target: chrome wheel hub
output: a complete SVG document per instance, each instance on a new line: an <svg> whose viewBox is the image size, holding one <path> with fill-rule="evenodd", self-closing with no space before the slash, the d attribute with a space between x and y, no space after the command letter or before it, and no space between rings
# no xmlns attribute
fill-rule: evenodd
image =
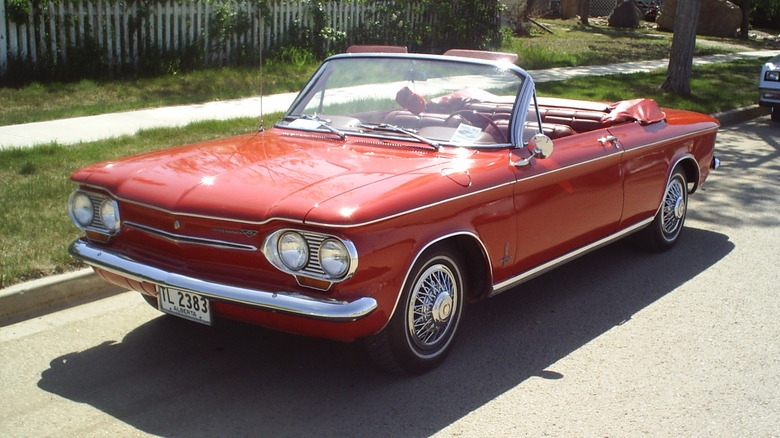
<svg viewBox="0 0 780 438"><path fill-rule="evenodd" d="M441 292L436 298L433 305L432 310L432 314L433 320L437 323L442 323L446 321L449 317L452 311L453 300L449 292Z"/></svg>
<svg viewBox="0 0 780 438"><path fill-rule="evenodd" d="M685 212L685 199L681 196L679 197L678 197L675 203L674 211L675 217L679 219L682 218L682 217Z"/></svg>

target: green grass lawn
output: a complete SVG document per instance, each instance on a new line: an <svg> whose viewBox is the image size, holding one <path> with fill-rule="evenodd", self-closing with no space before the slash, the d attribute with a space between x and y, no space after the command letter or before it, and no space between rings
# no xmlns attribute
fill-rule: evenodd
<svg viewBox="0 0 780 438"><path fill-rule="evenodd" d="M576 78L565 81L547 82L536 84L539 95L557 97L610 102L643 97L655 99L662 107L686 109L709 114L754 104L758 102L757 78L765 59L754 59L695 67L691 83L693 95L687 97L663 92L659 87L665 81L666 70L645 73L608 75L610 76Z"/></svg>
<svg viewBox="0 0 780 438"><path fill-rule="evenodd" d="M669 57L672 34L642 29L616 29L603 26L582 26L575 20L549 20L545 22L556 34L537 32L530 38L512 38L504 43L500 50L518 54L518 65L527 70L531 70L558 67L611 64L620 62L662 59ZM750 50L746 47L734 46L698 37L695 56L701 56Z"/></svg>
<svg viewBox="0 0 780 438"><path fill-rule="evenodd" d="M151 78L94 81L88 80L72 83L34 84L18 89L0 87L0 126L91 115L146 108L207 102L294 91L298 91L317 67L317 63L305 64L269 64L262 70L248 67L212 69Z"/></svg>

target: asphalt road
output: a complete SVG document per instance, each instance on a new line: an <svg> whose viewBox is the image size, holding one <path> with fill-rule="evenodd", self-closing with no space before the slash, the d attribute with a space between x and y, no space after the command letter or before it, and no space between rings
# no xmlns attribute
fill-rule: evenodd
<svg viewBox="0 0 780 438"><path fill-rule="evenodd" d="M705 189L691 197L687 226L677 247L662 255L643 253L623 241L602 249L491 300L469 307L456 348L443 366L419 378L395 378L374 370L356 346L271 332L231 322L210 328L160 315L134 293L127 293L0 328L0 433L4 436L167 436L378 437L462 436L655 437L780 437L780 201L780 127L765 117L720 131L718 153L725 166L712 175Z"/></svg>

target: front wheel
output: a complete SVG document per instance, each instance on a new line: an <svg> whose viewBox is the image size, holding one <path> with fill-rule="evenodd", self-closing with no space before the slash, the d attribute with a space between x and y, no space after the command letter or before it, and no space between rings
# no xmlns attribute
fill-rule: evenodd
<svg viewBox="0 0 780 438"><path fill-rule="evenodd" d="M403 288L399 303L390 321L381 332L364 340L369 355L383 369L398 374L420 374L437 366L449 352L463 313L464 297L464 278L459 259L447 251L438 251L429 255L425 255L415 264Z"/></svg>
<svg viewBox="0 0 780 438"><path fill-rule="evenodd" d="M642 246L649 250L659 252L667 250L673 247L679 238L687 214L688 192L685 174L679 168L674 170L665 190L662 204L651 224L636 234L637 239Z"/></svg>
<svg viewBox="0 0 780 438"><path fill-rule="evenodd" d="M780 122L780 107L772 107L771 118L773 121Z"/></svg>

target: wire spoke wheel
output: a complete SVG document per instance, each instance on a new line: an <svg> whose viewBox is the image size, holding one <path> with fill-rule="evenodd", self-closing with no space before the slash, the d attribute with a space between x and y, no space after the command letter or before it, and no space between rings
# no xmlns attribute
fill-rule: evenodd
<svg viewBox="0 0 780 438"><path fill-rule="evenodd" d="M452 314L458 304L458 294L456 281L453 273L446 265L437 264L430 267L421 275L411 291L410 304L407 315L407 324L412 342L422 350L433 348L445 337L452 322Z"/></svg>
<svg viewBox="0 0 780 438"><path fill-rule="evenodd" d="M661 214L663 231L667 237L674 237L680 230L686 211L686 197L685 195L686 189L680 179L674 177L667 187Z"/></svg>
<svg viewBox="0 0 780 438"><path fill-rule="evenodd" d="M647 250L659 252L672 248L676 243L682 231L687 211L688 190L686 177L682 169L678 167L673 172L667 183L660 208L651 224L635 235L635 241Z"/></svg>
<svg viewBox="0 0 780 438"><path fill-rule="evenodd" d="M438 365L450 351L463 313L464 301L464 273L461 268L460 260L455 253L447 250L450 247L442 247L438 251L433 250L423 255L410 271L403 289L396 309L387 326L377 334L365 339L364 343L371 358L381 367L388 371L399 374L419 374L427 371Z"/></svg>

